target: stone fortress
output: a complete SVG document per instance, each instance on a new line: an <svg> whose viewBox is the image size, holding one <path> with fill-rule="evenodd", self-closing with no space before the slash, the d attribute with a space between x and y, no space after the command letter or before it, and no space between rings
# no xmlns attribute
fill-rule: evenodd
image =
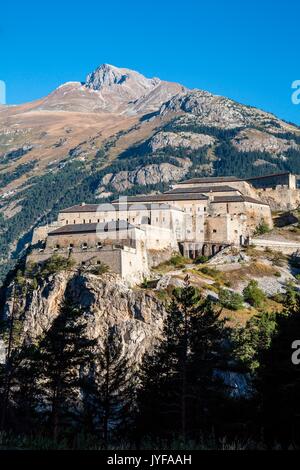
<svg viewBox="0 0 300 470"><path fill-rule="evenodd" d="M195 258L200 255L210 256L229 246L241 246L248 243L256 228L264 221L272 229L272 218L270 205L257 195L283 188L300 193L297 189L296 177L287 173L243 180L235 177L217 177L195 178L174 184L166 193L129 197L122 197L110 203L96 204L79 204L60 211L57 221L50 225L36 228L33 233L31 253L27 256L27 261L42 263L54 254L72 258L80 265L106 264L130 284L136 284L149 275L150 268L171 257L172 253L179 252L186 257Z"/></svg>

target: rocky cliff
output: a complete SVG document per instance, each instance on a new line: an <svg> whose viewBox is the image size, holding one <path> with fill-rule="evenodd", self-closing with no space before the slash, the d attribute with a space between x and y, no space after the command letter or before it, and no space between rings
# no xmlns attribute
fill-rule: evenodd
<svg viewBox="0 0 300 470"><path fill-rule="evenodd" d="M36 342L47 332L58 315L67 289L69 299L76 305L81 307L87 320L87 329L88 337L97 340L100 345L109 326L114 339L122 344L123 354L127 356L130 363L134 366L140 362L145 352L150 350L161 337L165 311L161 302L157 300L153 294L141 289L130 289L117 275L109 273L99 276L88 273L71 272L61 272L40 281L37 287L33 285L32 279L28 278L22 282L22 295L12 301L13 285L8 290L8 299L4 308L4 315L6 319L11 317L13 308L15 319L21 319L21 341L27 343Z"/></svg>

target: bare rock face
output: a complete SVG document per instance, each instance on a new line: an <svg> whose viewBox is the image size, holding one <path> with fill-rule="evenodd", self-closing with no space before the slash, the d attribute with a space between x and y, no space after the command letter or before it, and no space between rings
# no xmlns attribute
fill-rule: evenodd
<svg viewBox="0 0 300 470"><path fill-rule="evenodd" d="M279 154L291 148L297 149L298 145L292 140L287 140L256 129L246 129L239 132L237 136L232 140L233 145L240 151L244 152L245 151L262 151L269 152L275 154Z"/></svg>
<svg viewBox="0 0 300 470"><path fill-rule="evenodd" d="M125 283L116 275L112 274L108 274L99 279L99 276L87 275L73 278L70 284L71 291L74 300L90 313L88 324L89 337L97 338L100 342L105 330L106 324L113 328L115 334L122 343L124 351L134 361L139 362L145 351L149 350L161 337L164 317L164 309L161 303L152 295L141 290L133 290L127 287Z"/></svg>
<svg viewBox="0 0 300 470"><path fill-rule="evenodd" d="M202 134L198 134L190 132L181 132L177 133L171 132L158 132L151 140L149 144L152 152L168 147L177 148L183 148L192 150L196 150L206 146L210 146L215 142L214 138L208 135Z"/></svg>
<svg viewBox="0 0 300 470"><path fill-rule="evenodd" d="M163 182L167 183L171 181L176 181L181 179L187 174L188 170L191 165L191 161L188 159L178 159L178 166L168 163L145 165L133 171L121 171L114 175L111 175L109 179L107 174L102 181L102 184L111 184L116 191L121 192L131 188L135 185L144 185L155 184Z"/></svg>
<svg viewBox="0 0 300 470"><path fill-rule="evenodd" d="M245 106L227 98L211 94L205 91L197 90L193 90L182 96L175 96L168 102L162 105L159 113L164 116L171 112L176 113L184 112L192 114L198 118L201 125L210 126L227 129L252 125L260 125L272 128L272 120L276 122L280 127L281 121L271 114L252 107ZM275 125L273 130L279 130Z"/></svg>
<svg viewBox="0 0 300 470"><path fill-rule="evenodd" d="M102 109L112 112L128 114L140 114L150 113L158 110L163 102L168 100L175 95L186 92L186 88L178 84L163 81L158 78L147 78L138 72L125 68L120 68L107 64L103 64L93 72L87 76L85 88L95 91L96 98L102 100Z"/></svg>
<svg viewBox="0 0 300 470"><path fill-rule="evenodd" d="M146 351L150 350L161 337L165 312L163 305L155 296L141 289L130 289L116 274L108 273L100 277L87 273L71 273L62 273L52 276L31 293L29 289L27 295L18 300L18 311L22 320L22 335L25 342L35 342L47 332L55 318L59 315L60 308L67 288L68 295L74 303L83 309L87 323L87 334L89 338L98 340L100 345L108 326L112 329L114 339L122 344L123 353L134 364L138 364ZM11 315L12 302L8 301L6 307L6 316Z"/></svg>

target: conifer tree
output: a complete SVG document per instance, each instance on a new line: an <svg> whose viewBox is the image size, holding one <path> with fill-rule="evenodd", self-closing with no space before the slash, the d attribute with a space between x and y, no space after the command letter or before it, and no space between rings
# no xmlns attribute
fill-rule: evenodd
<svg viewBox="0 0 300 470"><path fill-rule="evenodd" d="M277 315L277 334L274 336L269 349L263 352L260 359L261 366L258 370L257 381L257 388L260 400L261 424L264 434L265 439L272 445L276 442L280 442L282 446L286 447L293 446L300 449L300 404L299 400L300 394L300 362L292 359L295 352L293 348L293 343L300 340L300 297L289 292L287 296L285 312L281 314Z"/></svg>
<svg viewBox="0 0 300 470"><path fill-rule="evenodd" d="M88 339L86 335L86 323L83 311L73 304L70 299L66 296L59 315L54 321L51 327L36 349L35 353L31 358L31 368L39 372L36 381L36 392L39 405L39 414L44 417L46 424L50 427L54 441L58 438L60 431L77 419L80 402L79 390L82 383L81 373L89 364L92 359L93 349L96 341Z"/></svg>
<svg viewBox="0 0 300 470"><path fill-rule="evenodd" d="M222 342L225 336L224 322L219 319L220 312L216 312L209 301L201 297L197 289L189 285L187 278L185 288L174 289L172 300L167 310L167 317L164 329L164 339L156 348L154 352L146 357L141 374L141 389L139 395L139 422L140 428L146 425L148 433L155 434L155 427L151 424L156 421L156 432L157 430L157 421L168 436L177 431L185 441L187 436L198 431L203 424L203 414L209 403L207 397L214 394L214 386L217 382L214 378L214 371L217 367L221 357Z"/></svg>
<svg viewBox="0 0 300 470"><path fill-rule="evenodd" d="M108 326L105 336L100 339L101 341L93 358L94 364L89 375L86 379L85 409L88 410L90 417L89 421L94 423L95 427L100 433L106 449L113 437L123 433L130 434L129 428L132 423L134 409L135 395L135 379L134 371L129 367L128 360L123 350L122 345L115 334L113 328Z"/></svg>

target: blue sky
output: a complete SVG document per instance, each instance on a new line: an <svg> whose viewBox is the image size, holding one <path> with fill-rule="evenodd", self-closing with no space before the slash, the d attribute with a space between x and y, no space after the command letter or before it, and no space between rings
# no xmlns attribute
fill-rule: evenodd
<svg viewBox="0 0 300 470"><path fill-rule="evenodd" d="M293 105L291 99L293 81L300 79L300 4L299 0L272 1L268 0L212 0L208 1L198 0L104 0L77 1L66 0L2 2L0 13L0 79L7 83L7 103L19 103L36 99L46 94L65 81L83 81L88 73L103 62L135 69L146 75L179 82L189 87L195 87L233 98L243 103L260 107L293 122L300 124L300 105Z"/></svg>

